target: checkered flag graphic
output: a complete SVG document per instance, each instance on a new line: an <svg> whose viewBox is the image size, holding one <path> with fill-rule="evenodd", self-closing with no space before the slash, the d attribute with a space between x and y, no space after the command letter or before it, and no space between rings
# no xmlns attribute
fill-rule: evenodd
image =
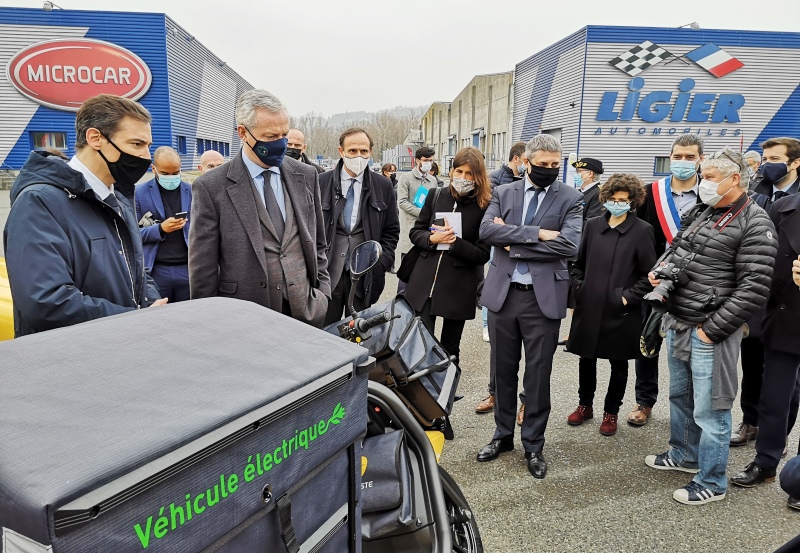
<svg viewBox="0 0 800 553"><path fill-rule="evenodd" d="M633 77L637 75L646 69L674 55L660 46L649 41L645 41L608 62L613 66Z"/></svg>

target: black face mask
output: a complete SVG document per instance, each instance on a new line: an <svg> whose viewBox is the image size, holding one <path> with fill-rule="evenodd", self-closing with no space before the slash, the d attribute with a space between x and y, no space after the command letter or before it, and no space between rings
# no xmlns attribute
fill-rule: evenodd
<svg viewBox="0 0 800 553"><path fill-rule="evenodd" d="M135 185L149 169L152 162L150 159L140 157L124 152L113 143L110 138L105 137L112 146L120 152L120 156L118 160L112 162L107 159L99 149L97 151L107 165L110 173L116 182L114 184L117 191L127 198L133 197L134 189Z"/></svg>
<svg viewBox="0 0 800 553"><path fill-rule="evenodd" d="M533 184L541 188L545 188L551 185L558 177L560 173L560 168L548 168L531 165L528 175Z"/></svg>
<svg viewBox="0 0 800 553"><path fill-rule="evenodd" d="M300 159L302 154L302 150L297 148L287 148L286 151L286 155L296 160Z"/></svg>

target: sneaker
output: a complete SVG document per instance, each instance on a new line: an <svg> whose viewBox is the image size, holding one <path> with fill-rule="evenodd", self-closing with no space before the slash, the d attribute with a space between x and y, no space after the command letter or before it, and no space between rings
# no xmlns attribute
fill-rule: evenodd
<svg viewBox="0 0 800 553"><path fill-rule="evenodd" d="M602 422L600 426L599 431L602 435L607 436L612 436L616 434L618 425L617 423L618 419L618 415L604 412Z"/></svg>
<svg viewBox="0 0 800 553"><path fill-rule="evenodd" d="M483 330L482 337L484 342L490 342L489 331L488 333L488 328L483 328Z"/></svg>
<svg viewBox="0 0 800 553"><path fill-rule="evenodd" d="M568 416L567 420L568 424L574 426L578 426L582 424L587 420L593 418L593 406L579 405L578 406L575 411Z"/></svg>
<svg viewBox="0 0 800 553"><path fill-rule="evenodd" d="M666 470L686 472L686 473L695 474L699 473L699 468L694 468L684 467L675 463L669 456L667 451L657 455L650 455L646 456L645 461L646 465L657 470Z"/></svg>
<svg viewBox="0 0 800 553"><path fill-rule="evenodd" d="M720 493L714 492L706 488L702 485L692 480L687 486L674 491L673 498L680 503L688 505L700 505L711 502L725 499L727 493Z"/></svg>

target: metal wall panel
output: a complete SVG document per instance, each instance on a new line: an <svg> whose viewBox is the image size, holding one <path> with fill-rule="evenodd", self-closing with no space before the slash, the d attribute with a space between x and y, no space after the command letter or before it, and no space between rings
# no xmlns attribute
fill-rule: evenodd
<svg viewBox="0 0 800 553"><path fill-rule="evenodd" d="M544 129L553 128L564 128L568 121L561 121L559 114L563 116L568 112L562 105L562 100L568 100L567 104L573 102L568 97L576 95L582 81L583 46L586 40L586 27L569 36L517 64L515 71L513 129L512 141L527 140ZM576 126L580 118L576 116L573 121ZM551 99L554 90L560 95ZM557 114L548 112L557 108ZM573 108L568 111L571 120ZM575 109L580 110L579 103ZM544 122L551 126L545 127ZM561 94L568 96L562 98ZM577 135L577 130L572 132Z"/></svg>
<svg viewBox="0 0 800 553"><path fill-rule="evenodd" d="M237 154L242 145L236 133L235 114L235 99L245 91L254 88L191 34L170 18L166 16L166 39L169 64L171 107L173 118L173 128L172 145L177 148L176 135L185 136L187 140L187 154L181 156L183 169L194 168L200 163L196 148L197 138L230 144L230 156Z"/></svg>
<svg viewBox="0 0 800 553"><path fill-rule="evenodd" d="M714 151L726 146L743 151L755 147L767 137L784 135L797 136L800 131L800 77L796 70L800 57L800 34L673 29L590 28L580 140L580 155L603 159L607 176L615 172L631 172L648 181L661 177L654 172L655 157L669 156L672 140L686 132L700 133L706 144L706 151ZM710 105L712 114L720 94L742 94L746 100L739 112L740 122L672 122L668 119L654 123L647 123L640 118L637 110L631 121L597 121L598 111L605 92L618 92L615 110L619 112L629 91L630 76L610 65L608 61L647 39L665 48L679 59L662 61L639 74L645 83L640 92L642 97L653 90L671 92L673 101L677 96L679 83L685 79L693 79L692 94L712 94L714 99ZM683 56L707 43L712 43L744 63L744 67L718 78Z"/></svg>
<svg viewBox="0 0 800 553"><path fill-rule="evenodd" d="M18 24L5 24L2 11L0 11L0 75L0 146L0 168L19 168L27 157L30 150L30 131L57 130L50 127L52 123L52 115L45 112L44 116L37 116L39 104L20 94L14 86L8 81L5 69L13 55L31 44L53 39L82 38L89 28L77 27L42 26ZM70 125L70 121L74 121L74 116L67 119L67 128L59 129L67 133L67 142L71 147L75 140L74 124ZM18 149L10 156L16 145Z"/></svg>
<svg viewBox="0 0 800 553"><path fill-rule="evenodd" d="M154 144L167 143L171 134L170 129L169 98L167 87L166 51L164 41L164 16L160 14L85 11L81 10L59 10L45 11L41 9L0 8L0 25L23 26L14 35L21 46L16 51L28 45L60 35L42 37L41 27L65 27L73 29L88 29L85 37L111 42L136 53L149 67L152 74L152 84L148 92L139 101L149 110L153 117L152 129ZM18 128L22 122L15 113L19 100L13 103L0 103L0 121L12 120L16 125L9 132L18 133L18 139L4 160L5 164L13 168L20 168L30 152L29 130L38 130L68 133L68 154L74 153L74 113L41 106L23 97L23 101L37 108L35 114L26 127ZM8 34L2 34L0 42L5 45L8 41ZM0 89L5 84L9 86L3 73ZM40 27L31 32L31 27Z"/></svg>

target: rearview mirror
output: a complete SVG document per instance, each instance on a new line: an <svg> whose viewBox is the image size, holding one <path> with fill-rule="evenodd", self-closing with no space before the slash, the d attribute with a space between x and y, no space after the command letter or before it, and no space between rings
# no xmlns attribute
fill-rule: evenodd
<svg viewBox="0 0 800 553"><path fill-rule="evenodd" d="M360 244L354 248L351 254L349 262L349 270L352 276L359 277L368 271L377 264L382 254L382 249L379 243L375 241L367 241Z"/></svg>

